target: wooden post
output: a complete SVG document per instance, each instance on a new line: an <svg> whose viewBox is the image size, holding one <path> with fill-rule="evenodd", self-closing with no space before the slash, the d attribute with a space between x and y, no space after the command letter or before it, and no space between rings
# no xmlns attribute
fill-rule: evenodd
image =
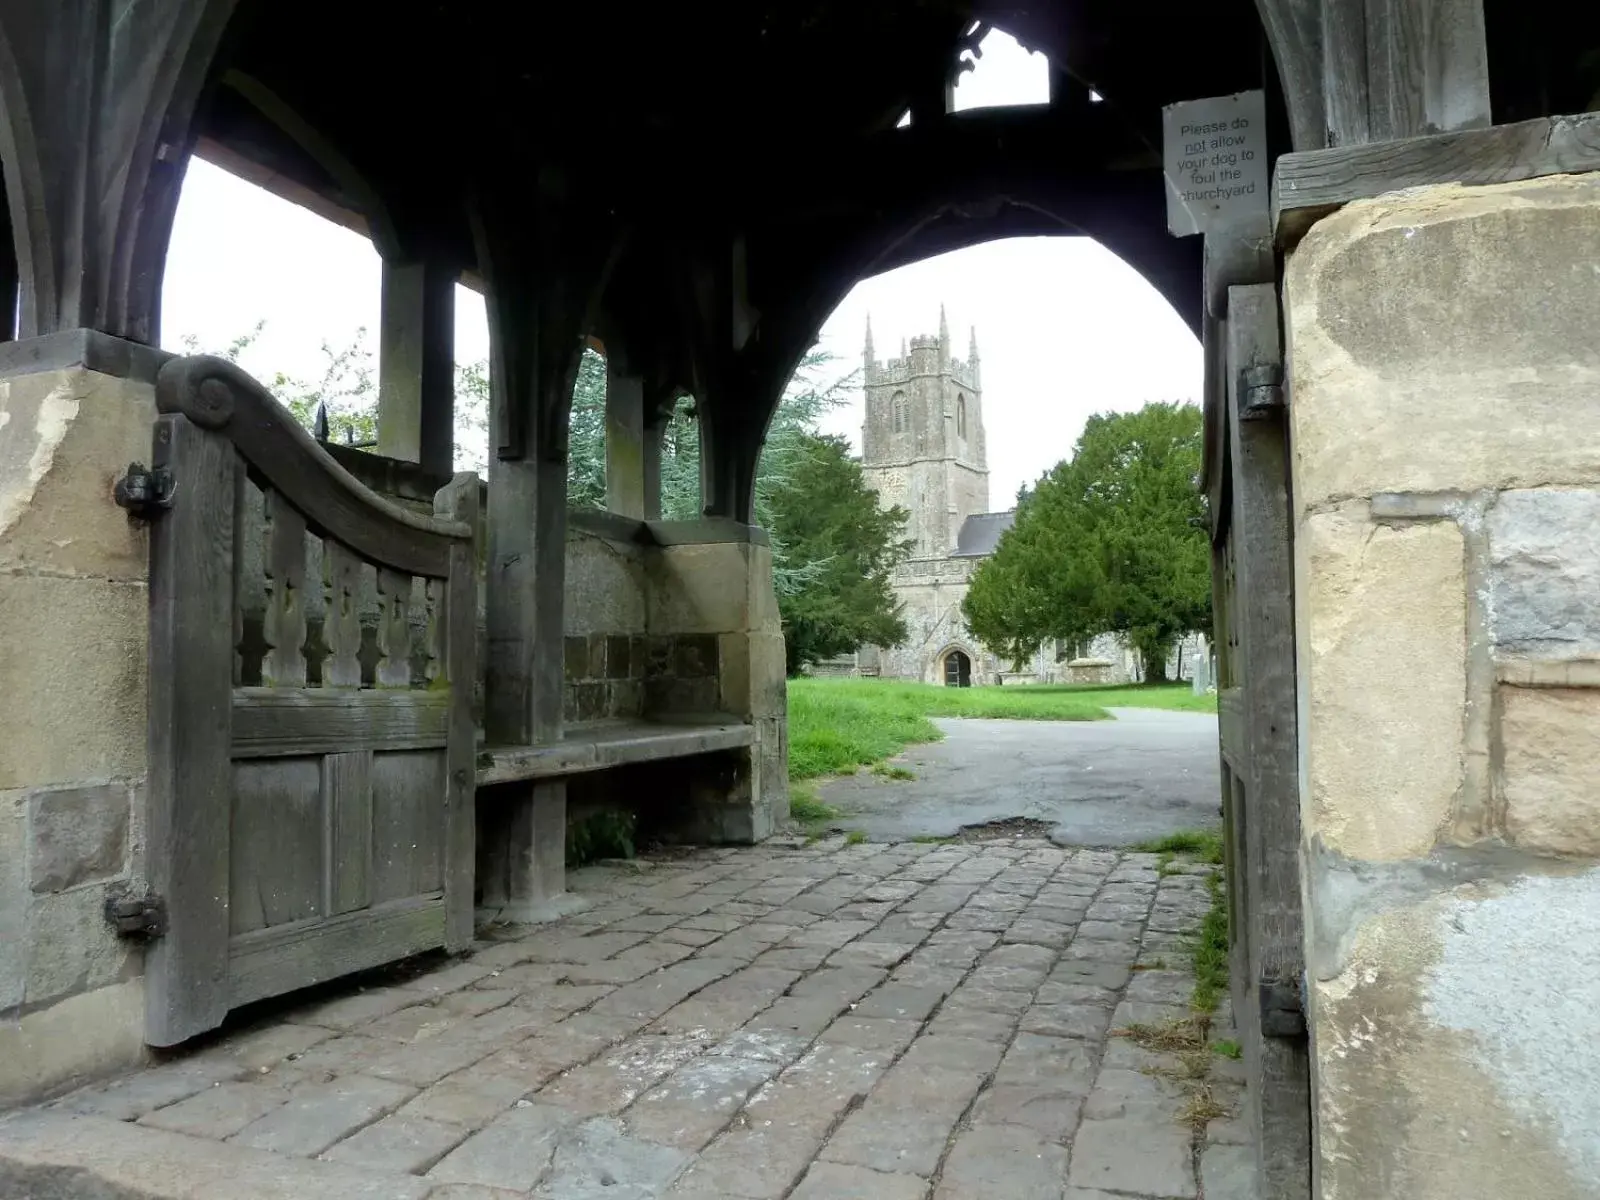
<svg viewBox="0 0 1600 1200"><path fill-rule="evenodd" d="M0 342L14 340L18 335L18 322L20 306L20 279L16 248L7 202L3 173L0 173Z"/></svg>
<svg viewBox="0 0 1600 1200"><path fill-rule="evenodd" d="M1304 967L1299 860L1300 828L1295 641L1287 433L1283 405L1248 393L1263 367L1281 367L1278 301L1274 284L1231 287L1227 328L1227 414L1233 460L1231 537L1234 549L1242 711L1248 757L1242 782L1247 799L1234 868L1248 884L1248 910L1239 917L1248 924L1246 987L1237 992L1256 1003L1239 1017L1256 1027L1245 1041L1251 1059L1250 1101L1260 1153L1260 1188L1264 1200L1300 1200L1310 1194L1310 1101L1308 1055L1304 1036L1270 1028L1264 1016L1263 994L1299 994Z"/></svg>
<svg viewBox="0 0 1600 1200"><path fill-rule="evenodd" d="M450 475L454 457L454 294L458 273L435 261L399 263L385 259L383 270L379 375L378 453L389 457L418 464L435 475Z"/></svg>
<svg viewBox="0 0 1600 1200"><path fill-rule="evenodd" d="M620 515L641 519L647 518L646 478L650 471L647 459L652 448L648 443L645 406L645 386L642 377L620 373L612 359L607 360L607 374L605 448L607 509ZM657 481L657 512L659 508L659 446L656 442L657 461L654 473Z"/></svg>

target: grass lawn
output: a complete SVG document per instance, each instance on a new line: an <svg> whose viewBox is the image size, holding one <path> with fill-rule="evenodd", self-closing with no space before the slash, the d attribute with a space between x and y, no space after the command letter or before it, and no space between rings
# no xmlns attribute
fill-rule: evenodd
<svg viewBox="0 0 1600 1200"><path fill-rule="evenodd" d="M789 766L791 779L800 780L851 771L883 761L910 744L937 741L942 736L929 717L952 717L1036 720L1107 720L1106 707L1143 707L1215 713L1215 696L1194 696L1188 684L1115 687L1091 685L1033 685L955 689L918 683L869 679L828 679L800 678L788 682Z"/></svg>

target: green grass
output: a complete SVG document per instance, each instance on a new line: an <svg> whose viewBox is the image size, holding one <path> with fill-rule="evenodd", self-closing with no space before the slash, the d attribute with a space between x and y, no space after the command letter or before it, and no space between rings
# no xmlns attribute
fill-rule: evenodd
<svg viewBox="0 0 1600 1200"><path fill-rule="evenodd" d="M1219 1056L1238 1061L1242 1056L1242 1047L1238 1041L1231 1039L1220 1039L1212 1043L1212 1050Z"/></svg>
<svg viewBox="0 0 1600 1200"><path fill-rule="evenodd" d="M1172 855L1184 855L1204 863L1219 865L1224 861L1221 831L1181 831L1161 838L1139 843L1132 848L1140 852L1161 854L1167 857L1166 862L1170 863Z"/></svg>
<svg viewBox="0 0 1600 1200"><path fill-rule="evenodd" d="M837 809L822 802L810 789L802 787L793 787L790 794L790 814L792 819L804 826L820 825L837 819L842 815Z"/></svg>
<svg viewBox="0 0 1600 1200"><path fill-rule="evenodd" d="M1191 1005L1197 1011L1207 1013L1215 1012L1221 997L1227 993L1229 978L1228 966L1229 938L1227 904L1221 872L1215 871L1206 876L1212 902L1194 942L1193 959L1195 982Z"/></svg>
<svg viewBox="0 0 1600 1200"><path fill-rule="evenodd" d="M869 679L825 679L803 678L788 681L790 778L799 780L849 772L884 761L908 745L937 741L942 736L930 717L1038 720L1107 720L1107 706L1146 707L1174 710L1215 711L1215 696L1194 696L1186 684L1119 687L1092 685L1038 685L1011 687L948 688L918 683Z"/></svg>
<svg viewBox="0 0 1600 1200"><path fill-rule="evenodd" d="M857 845L865 843L867 839L866 833L860 830L851 830L846 837L846 845Z"/></svg>

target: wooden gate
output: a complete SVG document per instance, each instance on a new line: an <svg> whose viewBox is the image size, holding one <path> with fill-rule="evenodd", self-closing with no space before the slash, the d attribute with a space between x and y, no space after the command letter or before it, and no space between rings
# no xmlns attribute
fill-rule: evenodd
<svg viewBox="0 0 1600 1200"><path fill-rule="evenodd" d="M1232 999L1248 1074L1248 1100L1258 1148L1262 1200L1302 1200L1310 1194L1310 1103L1302 983L1304 969L1299 864L1299 805L1291 495L1278 300L1274 284L1231 286L1225 318L1207 324L1206 479L1212 517L1215 641L1217 646L1221 772L1230 909Z"/></svg>
<svg viewBox="0 0 1600 1200"><path fill-rule="evenodd" d="M151 522L148 876L162 927L146 958L146 1041L169 1046L220 1024L230 1008L438 947L463 948L472 940L474 732L471 708L476 609L473 531L479 491L476 476L460 476L439 494L433 518L390 505L336 465L257 381L222 359L173 359L158 376L153 471L135 483Z"/></svg>

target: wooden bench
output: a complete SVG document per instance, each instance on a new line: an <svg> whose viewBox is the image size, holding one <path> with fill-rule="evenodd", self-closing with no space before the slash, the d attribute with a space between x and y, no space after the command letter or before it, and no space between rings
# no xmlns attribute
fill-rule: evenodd
<svg viewBox="0 0 1600 1200"><path fill-rule="evenodd" d="M688 716L648 720L618 720L569 727L560 741L539 746L479 747L476 780L479 787L524 781L555 779L618 767L690 757L748 747L755 743L756 728L727 715Z"/></svg>

